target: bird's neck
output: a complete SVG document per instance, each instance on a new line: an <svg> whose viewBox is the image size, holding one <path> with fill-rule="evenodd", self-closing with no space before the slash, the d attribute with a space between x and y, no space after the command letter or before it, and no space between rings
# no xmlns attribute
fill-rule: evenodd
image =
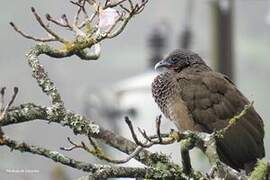
<svg viewBox="0 0 270 180"><path fill-rule="evenodd" d="M194 73L199 73L205 71L212 71L212 69L208 66L205 64L192 64L194 65L190 65L190 66L183 69L181 70L183 71L177 73L191 73L193 74Z"/></svg>
<svg viewBox="0 0 270 180"><path fill-rule="evenodd" d="M173 96L171 95L175 94L176 86L175 80L174 80L175 78L172 72L164 72L160 74L154 79L154 80L152 84L152 94L156 102L161 110L167 118L169 118L169 114L167 106L168 106L168 102L171 102L171 98L173 98Z"/></svg>

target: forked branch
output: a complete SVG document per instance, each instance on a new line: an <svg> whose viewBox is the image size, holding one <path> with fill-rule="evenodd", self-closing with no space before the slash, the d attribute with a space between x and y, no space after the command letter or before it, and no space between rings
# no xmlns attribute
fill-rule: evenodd
<svg viewBox="0 0 270 180"><path fill-rule="evenodd" d="M141 3L133 3L131 0L127 1L119 1L111 4L111 1L107 1L103 7L99 2L91 0L79 0L75 1L69 1L78 9L73 19L73 24L64 13L60 19L55 18L48 13L45 16L47 21L43 20L34 7L30 8L36 20L39 24L47 33L49 37L42 38L36 37L28 34L19 29L12 21L10 24L14 30L24 37L35 41L45 43L38 46L42 50L41 54L45 54L52 57L58 58L62 58L74 55L78 56L82 60L95 60L99 58L100 54L100 50L97 50L95 45L106 39L114 38L122 32L132 17L142 12L148 1L146 0L142 0ZM55 26L72 32L73 36L73 40L68 40L62 37L54 28L50 27L50 22ZM59 48L49 44L51 42L57 42L63 45ZM87 51L92 49L92 53Z"/></svg>

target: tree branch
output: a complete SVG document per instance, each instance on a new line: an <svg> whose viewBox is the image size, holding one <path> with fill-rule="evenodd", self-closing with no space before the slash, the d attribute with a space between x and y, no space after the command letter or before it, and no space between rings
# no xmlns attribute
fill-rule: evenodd
<svg viewBox="0 0 270 180"><path fill-rule="evenodd" d="M86 163L74 160L61 154L56 151L52 151L41 147L30 145L26 143L22 142L23 143L18 142L7 137L5 137L4 140L4 142L0 144L2 146L6 146L10 148L12 150L17 150L21 152L28 152L34 154L40 155L53 160L53 161L58 162L65 165L81 170L88 172L94 172L97 167L91 164Z"/></svg>
<svg viewBox="0 0 270 180"><path fill-rule="evenodd" d="M86 49L91 49L94 45L99 43L104 40L113 38L119 35L124 29L132 17L138 14L143 10L146 5L148 1L142 0L141 3L134 3L131 1L129 1L130 4L129 13L119 12L114 9L118 13L119 17L110 25L107 31L101 32L101 28L99 23L101 14L109 8L124 7L124 1L117 2L112 4L108 3L102 7L94 1L90 0L80 0L76 1L71 1L72 4L75 4L78 10L74 17L74 21L72 25L70 24L68 19L66 15L62 16L60 21L55 19L48 12L46 15L47 22L51 22L55 25L64 28L75 33L73 40L69 41L63 38L47 25L45 23L40 16L36 11L34 7L30 8L35 18L40 25L50 36L46 38L38 38L23 32L11 21L10 24L14 30L24 37L38 42L43 42L43 44L36 46L35 50L38 50L38 53L32 53L37 55L42 54L45 54L51 57L58 58L62 58L74 55L78 56L81 60L95 60L99 58L99 53L94 54L90 54L86 53ZM90 7L95 9L93 14L89 17L86 10L87 3ZM59 42L64 46L61 48L56 48L48 44L51 42ZM93 22L93 19L97 17L99 22ZM83 14L83 18L79 24L81 13ZM119 26L118 30L116 28Z"/></svg>
<svg viewBox="0 0 270 180"><path fill-rule="evenodd" d="M7 137L5 137L3 143L0 143L0 146L6 146L10 148L12 150L17 150L21 152L30 152L28 153L39 155L50 159L54 161L73 168L85 171L90 173L89 178L90 179L94 178L95 179L114 178L119 177L142 178L147 177L152 178L156 176L155 169L151 168L145 168L127 167L108 165L96 165L94 164L77 161L62 154L56 151L49 150L44 148L32 145L25 143L24 142L20 143ZM176 178L175 174L171 174L164 176L167 178Z"/></svg>
<svg viewBox="0 0 270 180"><path fill-rule="evenodd" d="M37 106L33 104L29 103L30 104L24 104L17 107L12 108L7 114L5 118L0 122L0 126L4 127L4 126L36 120L43 120L58 123L64 126L68 126L76 134L82 134L87 136L89 135L100 140L104 143L109 145L129 155L133 153L136 149L137 145L129 140L110 131L105 129L102 127L97 125L93 122L78 114L73 113L67 110L64 118L60 118L52 111L50 107L41 106ZM135 156L135 159L144 164L148 166L152 165L158 162L171 163L169 159L165 156L157 153L152 153L144 149L140 153Z"/></svg>

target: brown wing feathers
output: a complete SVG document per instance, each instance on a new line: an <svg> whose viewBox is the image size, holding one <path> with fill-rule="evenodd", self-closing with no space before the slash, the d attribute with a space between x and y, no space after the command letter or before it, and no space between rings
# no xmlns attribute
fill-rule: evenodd
<svg viewBox="0 0 270 180"><path fill-rule="evenodd" d="M225 79L221 74L213 72L208 72L203 74L198 74L197 76L191 75L186 76L190 76L189 83L185 82L185 86L180 93L181 96L188 108L194 121L201 125L203 131L209 133L223 128L228 125L228 120L243 110L244 106L250 102L237 90L235 86ZM218 151L222 152L224 161L236 169L243 168L246 161L251 161L259 157L264 157L263 136L264 136L263 129L263 122L253 108L237 123L225 136L225 138L218 142ZM177 82L181 84L181 78Z"/></svg>

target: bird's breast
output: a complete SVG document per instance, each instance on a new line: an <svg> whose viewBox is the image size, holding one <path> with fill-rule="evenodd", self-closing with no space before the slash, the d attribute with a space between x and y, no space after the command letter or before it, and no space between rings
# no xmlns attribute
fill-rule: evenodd
<svg viewBox="0 0 270 180"><path fill-rule="evenodd" d="M155 101L165 116L174 122L179 130L195 130L194 127L194 121L192 120L184 101L181 98L180 93L181 89L182 88L178 87L178 83L176 83L175 76L174 76L168 72L159 75L155 78L152 84L152 94L154 98Z"/></svg>
<svg viewBox="0 0 270 180"><path fill-rule="evenodd" d="M171 97L174 93L175 86L173 82L172 83L172 79L173 77L169 74L171 73L162 73L157 76L152 83L152 95L155 101L160 109L167 118L169 118L168 103L171 99Z"/></svg>

